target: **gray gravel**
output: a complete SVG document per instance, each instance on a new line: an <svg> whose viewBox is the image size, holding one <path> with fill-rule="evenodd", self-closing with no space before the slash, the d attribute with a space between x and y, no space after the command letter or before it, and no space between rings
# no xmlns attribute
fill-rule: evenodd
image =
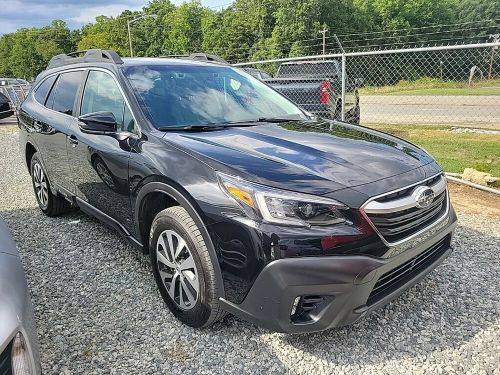
<svg viewBox="0 0 500 375"><path fill-rule="evenodd" d="M287 335L272 333L230 316L210 329L196 330L181 325L165 307L155 285L147 258L139 254L116 234L96 221L78 212L59 218L46 218L37 209L27 173L18 152L18 135L9 128L0 127L0 214L8 223L18 244L25 266L32 293L41 345L43 374L101 374L218 373L295 373L378 374L500 374L500 257L500 223L490 218L460 215L461 225L456 231L454 254L418 285L387 306L354 325L317 334L301 335Z"/></svg>

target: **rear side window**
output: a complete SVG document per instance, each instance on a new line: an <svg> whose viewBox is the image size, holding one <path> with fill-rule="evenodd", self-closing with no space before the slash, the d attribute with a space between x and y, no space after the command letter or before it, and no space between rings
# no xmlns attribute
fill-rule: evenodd
<svg viewBox="0 0 500 375"><path fill-rule="evenodd" d="M59 112L69 115L73 115L73 108L77 94L78 89L83 77L84 71L75 71L73 72L64 73L60 75L55 88L55 94L53 100L52 109ZM47 104L49 107L49 100Z"/></svg>
<svg viewBox="0 0 500 375"><path fill-rule="evenodd" d="M46 100L49 92L53 85L57 77L58 76L54 75L50 77L49 77L43 81L41 85L39 85L34 94L37 102L43 105L45 105Z"/></svg>

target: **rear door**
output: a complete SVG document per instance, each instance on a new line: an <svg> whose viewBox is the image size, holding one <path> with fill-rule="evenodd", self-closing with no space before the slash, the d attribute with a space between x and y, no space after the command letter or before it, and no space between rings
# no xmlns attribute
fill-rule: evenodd
<svg viewBox="0 0 500 375"><path fill-rule="evenodd" d="M138 132L135 125L135 121L117 81L111 71L97 70L89 70L83 90L79 107L79 115L83 115L98 112L112 112L117 120L117 132L112 134L91 134L82 131L77 123L72 127L68 139L68 156L75 186L75 194L80 200L116 220L130 232L134 231L132 213L129 197L130 193L128 168L130 153L137 139Z"/></svg>
<svg viewBox="0 0 500 375"><path fill-rule="evenodd" d="M33 95L34 100L28 100L23 103L22 110L19 116L30 130L30 136L34 138L34 142L41 155L48 176L54 188L62 192L74 190L66 152L66 138L71 127L76 126L75 107L76 98L84 77L84 70L76 70L50 76L37 87Z"/></svg>

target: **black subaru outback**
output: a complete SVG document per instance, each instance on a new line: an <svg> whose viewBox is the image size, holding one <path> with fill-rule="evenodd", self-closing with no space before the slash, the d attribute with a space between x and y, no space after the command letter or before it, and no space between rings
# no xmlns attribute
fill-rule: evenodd
<svg viewBox="0 0 500 375"><path fill-rule="evenodd" d="M19 112L20 146L30 173L40 209L48 216L59 215L75 207L102 220L150 256L156 282L168 307L180 321L194 327L209 326L229 312L272 330L287 332L317 331L354 322L368 312L387 303L421 279L451 253L450 241L456 222L442 170L425 151L398 138L358 126L312 117L262 82L243 71L220 62L191 59L138 58L122 59L110 50L90 50L83 54L55 56L38 79Z"/></svg>

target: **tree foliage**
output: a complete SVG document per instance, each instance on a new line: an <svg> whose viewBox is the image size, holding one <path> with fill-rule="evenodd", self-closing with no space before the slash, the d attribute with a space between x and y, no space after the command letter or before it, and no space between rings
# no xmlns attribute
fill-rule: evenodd
<svg viewBox="0 0 500 375"><path fill-rule="evenodd" d="M396 30L402 37L406 34L417 34L411 30L428 26L498 19L500 15L498 0L236 0L225 9L215 10L203 6L199 0L191 0L175 6L170 0L152 0L139 12L125 11L116 17L98 16L94 23L83 26L80 30L70 31L63 21L53 21L48 27L20 29L13 33L0 35L0 76L34 77L43 69L52 56L60 53L93 48L115 49L121 56L130 56L127 22L146 14L156 16L142 18L131 23L131 37L135 56L154 56L183 54L202 51L216 54L230 61L284 57L320 53L322 49L320 30L326 27L330 37L333 33L340 34L364 33L385 30ZM362 36L353 40L354 46L370 45ZM339 47L331 37L327 42L329 51ZM433 37L421 34L413 40L424 41ZM398 42L393 36L389 42Z"/></svg>

